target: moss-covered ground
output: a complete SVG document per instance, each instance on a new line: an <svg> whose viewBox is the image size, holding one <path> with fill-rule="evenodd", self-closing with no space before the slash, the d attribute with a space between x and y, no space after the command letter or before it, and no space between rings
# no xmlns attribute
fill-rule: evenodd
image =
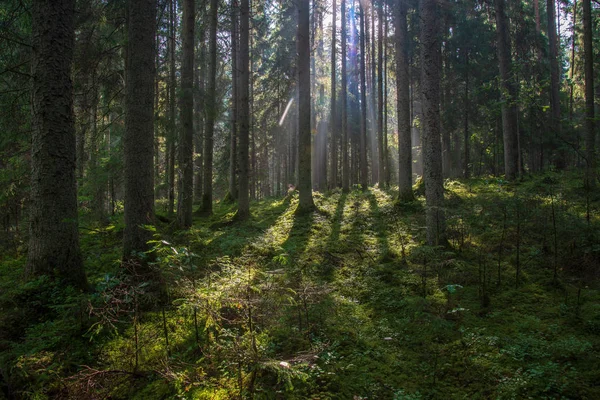
<svg viewBox="0 0 600 400"><path fill-rule="evenodd" d="M83 294L45 278L24 282L22 274L25 257L18 245L0 255L0 398L220 399L241 398L270 399L355 399L600 398L600 295L598 284L600 269L600 205L598 193L585 192L578 173L544 175L510 184L496 178L446 182L446 215L449 246L436 248L424 245L424 198L408 204L396 204L394 190L315 193L316 213L296 216L297 195L253 202L248 222L232 222L235 205L217 204L211 218L197 218L191 230L180 232L163 222L155 228L153 267L161 272L160 293L150 283L132 279L120 263L122 218L117 214L107 228L88 226L81 231L81 244L92 292Z"/></svg>

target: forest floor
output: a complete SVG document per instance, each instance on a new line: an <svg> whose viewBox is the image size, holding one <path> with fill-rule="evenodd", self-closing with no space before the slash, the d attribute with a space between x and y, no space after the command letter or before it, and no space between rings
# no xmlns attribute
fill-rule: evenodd
<svg viewBox="0 0 600 400"><path fill-rule="evenodd" d="M109 226L82 229L81 243L92 293L82 294L43 278L25 284L21 278L25 258L18 247L0 254L0 397L30 398L131 399L175 398L206 399L252 398L259 399L299 399L600 398L600 244L600 199L597 193L586 193L577 173L547 174L511 184L496 178L445 182L449 246L436 248L424 245L424 200L418 186L416 202L397 205L394 190L314 193L318 212L296 216L297 195L252 202L250 219L242 223L232 221L236 206L217 203L213 217L196 219L190 231L177 231L167 224L156 226L154 267L161 273L161 301L150 283L133 281L120 265L122 215L115 216Z"/></svg>

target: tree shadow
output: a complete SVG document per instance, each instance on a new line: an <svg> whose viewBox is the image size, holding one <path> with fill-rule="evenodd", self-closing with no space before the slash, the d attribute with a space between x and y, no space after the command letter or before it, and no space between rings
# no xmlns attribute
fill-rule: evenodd
<svg viewBox="0 0 600 400"><path fill-rule="evenodd" d="M372 228L376 235L379 249L379 262L389 262L392 257L390 250L388 238L386 232L386 226L383 219L381 211L378 204L377 199L371 190L367 194L371 211L371 215L373 219Z"/></svg>
<svg viewBox="0 0 600 400"><path fill-rule="evenodd" d="M199 249L193 249L202 253L204 258L209 259L226 255L235 257L241 254L244 248L265 233L268 228L274 226L279 218L287 211L291 203L290 198L286 198L275 203L271 198L251 205L250 216L246 221L234 221L233 216L236 209L235 205L224 205L215 207L213 215L207 220L195 222L194 227L201 231L194 238L186 238L191 241L205 238L207 243Z"/></svg>

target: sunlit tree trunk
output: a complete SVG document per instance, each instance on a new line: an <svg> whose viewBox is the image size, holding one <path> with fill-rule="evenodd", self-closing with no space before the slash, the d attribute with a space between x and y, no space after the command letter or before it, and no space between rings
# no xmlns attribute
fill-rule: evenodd
<svg viewBox="0 0 600 400"><path fill-rule="evenodd" d="M399 201L410 201L414 199L412 188L412 145L410 93L409 70L408 42L407 7L406 3L401 1L396 4L394 9L396 14L395 20L396 42L395 40L396 58L396 74L398 131L399 153Z"/></svg>
<svg viewBox="0 0 600 400"><path fill-rule="evenodd" d="M193 158L193 140L194 136L193 119L193 87L194 65L194 42L195 20L195 0L184 0L183 5L183 25L182 29L183 49L183 54L181 72L181 102L180 113L181 127L179 145L179 156L180 180L178 198L178 208L177 217L178 223L181 228L189 228L192 224L193 194L193 175L194 171Z"/></svg>
<svg viewBox="0 0 600 400"><path fill-rule="evenodd" d="M81 288L87 287L79 245L76 182L76 144L73 108L73 85L71 79L71 72L75 37L74 32L74 14L75 0L34 0L31 7L32 23L32 118L30 217L30 232L26 271L26 275L55 275Z"/></svg>
<svg viewBox="0 0 600 400"><path fill-rule="evenodd" d="M125 258L138 258L138 254L149 249L148 241L152 238L152 232L146 229L144 225L152 225L154 221L153 143L154 136L153 99L155 66L154 59L154 31L156 16L156 2L152 0L130 0L128 26L125 111L124 160L125 183L124 206L124 219L125 223L123 253Z"/></svg>
<svg viewBox="0 0 600 400"><path fill-rule="evenodd" d="M299 130L298 137L298 182L299 198L298 213L310 212L314 207L312 194L311 171L311 137L310 122L311 105L310 60L310 36L309 29L310 25L309 8L309 1L300 1L297 3L298 11L297 44L297 54L298 92L299 96L298 111L298 126Z"/></svg>
<svg viewBox="0 0 600 400"><path fill-rule="evenodd" d="M436 0L420 0L421 25L421 81L423 116L423 151L424 173L423 177L425 186L427 242L430 246L446 244L443 182L442 171L442 160L440 136L440 74L439 63L441 46L437 24L438 13Z"/></svg>

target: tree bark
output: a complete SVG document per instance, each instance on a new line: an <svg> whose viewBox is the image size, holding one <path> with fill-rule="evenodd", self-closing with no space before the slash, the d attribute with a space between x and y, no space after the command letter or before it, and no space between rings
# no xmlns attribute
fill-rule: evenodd
<svg viewBox="0 0 600 400"><path fill-rule="evenodd" d="M230 143L229 187L229 195L233 201L237 198L237 182L236 178L238 161L238 152L237 147L240 98L239 91L239 73L240 63L238 59L239 48L238 37L238 18L239 6L237 0L233 0L231 5L232 9L231 16L232 21L231 34L232 74L232 98L231 102L232 112Z"/></svg>
<svg viewBox="0 0 600 400"><path fill-rule="evenodd" d="M346 53L347 39L346 16L346 0L341 0L341 49L341 57L342 61L341 70L341 82L342 88L341 97L342 119L342 191L345 193L349 192L350 170L348 154L348 139L347 116L347 74Z"/></svg>
<svg viewBox="0 0 600 400"><path fill-rule="evenodd" d="M368 187L367 145L367 130L366 77L366 50L365 39L366 26L368 22L365 17L365 9L360 2L360 7L360 86L361 97L360 106L361 115L360 122L360 148L359 152L360 168L360 179L362 190L366 191Z"/></svg>
<svg viewBox="0 0 600 400"><path fill-rule="evenodd" d="M586 170L585 185L590 190L596 188L596 175L595 170L596 166L595 131L595 115L594 84L594 61L592 28L592 15L591 0L583 0L584 49L584 53L585 63L584 67L585 71L585 119L586 141Z"/></svg>
<svg viewBox="0 0 600 400"><path fill-rule="evenodd" d="M504 149L504 163L506 179L511 180L516 178L519 170L518 137L517 123L516 90L515 85L511 76L512 63L511 58L510 42L507 19L505 12L505 0L495 0L497 39L497 51L501 80L502 114L502 118Z"/></svg>
<svg viewBox="0 0 600 400"><path fill-rule="evenodd" d="M249 215L249 147L250 119L249 111L250 109L249 86L249 37L250 33L249 18L249 0L241 0L240 31L239 78L239 94L240 98L239 117L239 146L238 148L239 178L238 209L236 217L241 220L247 219Z"/></svg>
<svg viewBox="0 0 600 400"><path fill-rule="evenodd" d="M337 169L338 167L338 140L336 114L336 94L337 96L336 87L336 29L337 7L336 0L333 0L332 10L333 14L332 19L331 59L331 103L330 120L331 140L330 144L331 158L331 173L330 182L331 188L335 188L339 185L337 179L338 173Z"/></svg>
<svg viewBox="0 0 600 400"><path fill-rule="evenodd" d="M395 5L396 16L395 21L396 40L395 44L396 52L396 73L398 128L399 158L399 200L404 202L408 201L412 201L414 197L412 189L412 153L410 95L408 41L407 6L405 2L401 1Z"/></svg>
<svg viewBox="0 0 600 400"><path fill-rule="evenodd" d="M560 148L561 132L560 88L559 75L558 52L558 42L556 28L555 0L547 0L548 35L549 43L549 52L551 79L550 101L551 115L551 125L555 138L555 145ZM558 154L554 154L555 160L555 164L558 169L564 169L566 166L566 155L564 150L558 150Z"/></svg>
<svg viewBox="0 0 600 400"><path fill-rule="evenodd" d="M217 50L217 35L218 13L218 0L211 0L210 11L209 51L209 66L208 87L206 99L206 119L204 143L204 178L203 176L204 186L201 208L200 210L201 214L207 216L212 214L212 203L213 155L214 127L217 113L216 94L216 84L217 62L216 58Z"/></svg>
<svg viewBox="0 0 600 400"><path fill-rule="evenodd" d="M152 233L143 227L154 223L153 141L154 137L153 112L154 76L155 72L154 53L154 31L156 16L156 2L152 0L129 0L129 10L127 51L128 59L126 73L124 156L125 189L124 200L124 217L125 221L123 259L138 258L138 253L149 250L148 242L152 237Z"/></svg>
<svg viewBox="0 0 600 400"><path fill-rule="evenodd" d="M303 213L308 212L315 208L312 195L311 170L311 135L310 124L311 104L310 64L309 1L300 1L297 3L298 11L297 44L297 62L299 101L298 110L298 126L299 130L298 139L298 181L299 199L298 212Z"/></svg>
<svg viewBox="0 0 600 400"><path fill-rule="evenodd" d="M193 141L194 136L193 121L193 87L194 65L194 41L195 19L195 0L183 0L183 25L182 29L183 49L183 55L181 71L181 95L180 118L182 128L180 132L179 149L179 162L180 174L178 200L178 210L177 215L178 225L182 228L189 228L192 224L193 196L193 176L194 172L193 157L193 152L194 148Z"/></svg>
<svg viewBox="0 0 600 400"><path fill-rule="evenodd" d="M195 94L195 104L196 132L194 140L195 144L195 150L194 193L194 202L201 202L203 186L203 148L204 126L205 119L204 116L205 83L206 59L205 32L203 25L200 30L199 45L199 55L196 68L197 78L197 88ZM201 7L204 13L205 7L205 3L203 2Z"/></svg>
<svg viewBox="0 0 600 400"><path fill-rule="evenodd" d="M71 73L75 38L74 29L74 0L34 0L31 7L32 23L32 81L32 106L31 189L30 233L26 275L55 275L82 289L86 288L87 284L79 246L76 182L76 143L73 107L73 88Z"/></svg>
<svg viewBox="0 0 600 400"><path fill-rule="evenodd" d="M439 67L440 53L440 43L436 20L438 16L436 0L420 0L421 25L421 48L422 76L421 81L423 117L423 148L424 176L426 203L426 217L427 243L432 246L446 244L443 179L442 174L442 160L440 136L440 71Z"/></svg>
<svg viewBox="0 0 600 400"><path fill-rule="evenodd" d="M378 153L379 165L378 179L380 187L384 187L386 182L385 175L386 164L384 158L385 153L384 146L384 131L383 127L384 123L383 117L384 113L383 78L383 2L380 0L378 7L378 42L377 63L378 73L377 71L378 99L377 103L378 107L377 125L378 133Z"/></svg>
<svg viewBox="0 0 600 400"><path fill-rule="evenodd" d="M175 196L175 164L176 142L176 75L175 52L176 42L175 38L176 34L176 0L170 0L170 20L169 27L170 31L168 41L169 65L169 72L170 76L168 85L169 121L169 128L167 136L167 166L168 214L171 218L174 212Z"/></svg>

